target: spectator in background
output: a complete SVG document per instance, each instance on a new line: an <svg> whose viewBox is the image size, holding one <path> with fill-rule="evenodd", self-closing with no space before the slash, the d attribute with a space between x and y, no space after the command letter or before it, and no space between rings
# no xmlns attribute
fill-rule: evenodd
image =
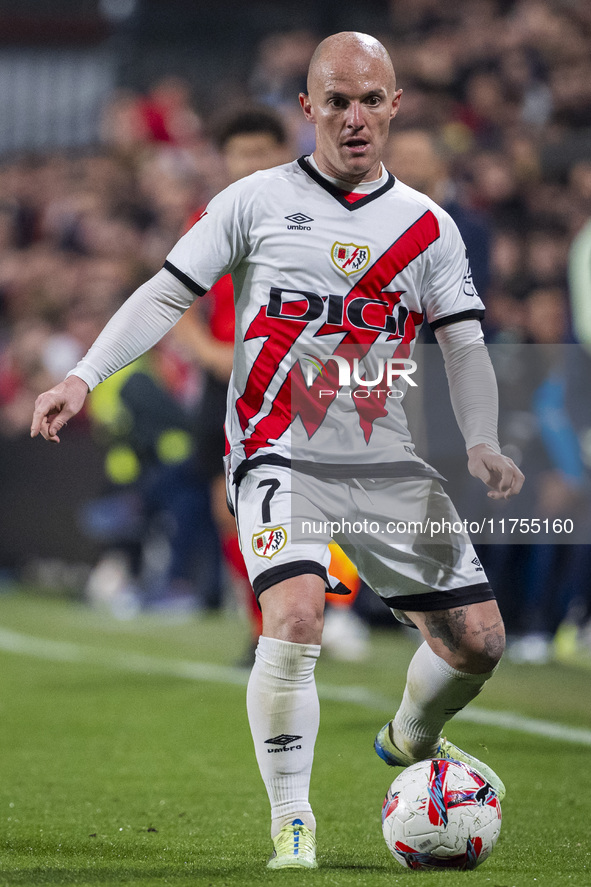
<svg viewBox="0 0 591 887"><path fill-rule="evenodd" d="M316 45L316 36L307 30L295 30L285 33L273 33L262 40L258 47L257 58L250 80L250 91L257 100L278 109L285 105L293 103L293 96L298 94L305 87L309 62Z"/></svg>
<svg viewBox="0 0 591 887"><path fill-rule="evenodd" d="M208 300L199 300L185 314L170 334L183 349L185 355L200 366L204 375L202 396L194 421L197 466L200 473L209 483L213 515L225 557L237 582L237 590L248 614L252 632L244 660L249 666L254 660L254 652L262 627L261 613L249 582L237 535L235 519L228 509L223 459L225 450L224 425L228 382L232 371L234 347L234 292L231 275L226 275L211 289ZM224 162L228 185L258 170L271 168L293 159L285 127L279 114L269 108L254 106L235 111L219 120L215 133L215 140ZM198 221L204 211L203 206L190 217L186 230Z"/></svg>
<svg viewBox="0 0 591 887"><path fill-rule="evenodd" d="M308 30L294 30L284 33L273 33L264 38L258 46L257 56L249 82L250 92L256 102L269 106L281 115L291 143L296 147L298 153L306 153L313 148L313 130L302 120L298 104L295 98L305 88L308 66L317 42L317 36Z"/></svg>
<svg viewBox="0 0 591 887"><path fill-rule="evenodd" d="M196 462L190 430L190 414L175 393L166 364L172 358L165 344L110 378L109 383L90 397L88 410L94 431L104 450L107 487L102 498L87 503L82 516L85 530L104 546L103 554L87 583L87 597L94 605L106 607L117 617L128 618L144 607L179 616L221 605L221 580L218 539L212 522L207 483Z"/></svg>
<svg viewBox="0 0 591 887"><path fill-rule="evenodd" d="M190 83L179 77L166 76L153 84L146 96L123 90L116 92L104 112L102 123L102 136L104 143L112 146L122 155L132 154L151 143L166 144L181 147L191 146L202 141L202 122L192 103Z"/></svg>
<svg viewBox="0 0 591 887"><path fill-rule="evenodd" d="M457 182L453 180L445 148L432 133L421 129L408 129L390 136L385 157L386 166L404 183L426 194L449 213L458 226L470 256L474 282L479 293L485 294L488 288L489 275L490 225L486 215L470 206Z"/></svg>
<svg viewBox="0 0 591 887"><path fill-rule="evenodd" d="M445 146L432 133L422 129L411 129L391 134L387 146L385 158L386 167L404 183L426 194L450 214L456 223L466 246L470 261L474 284L478 293L485 296L489 282L490 227L487 216L479 210L472 208L467 201L465 192L454 179ZM452 413L446 377L438 346L436 338L428 325L424 323L419 337L423 347L423 421L425 432L422 446L428 458L446 478L453 479L453 497L461 515L467 486L471 486L462 465L462 439Z"/></svg>
<svg viewBox="0 0 591 887"><path fill-rule="evenodd" d="M475 154L470 165L471 179L471 189L474 203L481 211L485 212L493 225L497 228L514 232L523 230L527 227L528 217L526 201L510 159L504 152L487 150Z"/></svg>
<svg viewBox="0 0 591 887"><path fill-rule="evenodd" d="M557 345L570 339L565 288L557 286L532 288L522 302L521 321L521 342L510 349L490 350L497 369L502 408L500 423L506 448L523 464L527 464L531 480L525 491L525 509L521 513L552 521L557 518L574 520L579 535L584 530L581 522L588 508L584 488L584 472L579 445L566 409L566 361L568 349ZM580 565L571 556L574 547L557 543L564 539L540 544L496 544L484 559L489 570L500 582L502 606L509 628L507 655L516 662L545 663L553 656L553 639L573 600L573 589L581 580ZM518 514L509 508L504 516L510 519Z"/></svg>
<svg viewBox="0 0 591 887"><path fill-rule="evenodd" d="M40 382L46 382L57 377L51 375L43 359L50 337L51 330L48 325L39 320L34 322L20 322L14 326L11 337L0 356L0 414L2 422L2 433L8 437L16 436L26 428L26 416L36 385Z"/></svg>
<svg viewBox="0 0 591 887"><path fill-rule="evenodd" d="M147 97L139 102L140 116L151 141L169 143L181 146L189 145L199 138L202 126L201 121L192 104L190 84L180 77L168 76L156 82L152 87Z"/></svg>
<svg viewBox="0 0 591 887"><path fill-rule="evenodd" d="M464 101L457 106L454 117L471 132L475 145L483 149L495 150L500 146L504 131L518 119L518 106L511 98L500 73L495 66L475 70L469 74L464 85Z"/></svg>
<svg viewBox="0 0 591 887"><path fill-rule="evenodd" d="M500 73L508 96L517 105L519 121L527 126L532 126L538 129L546 125L552 113L553 107L551 92L545 80L545 70L538 53L534 48L521 45L517 45L506 50L500 57Z"/></svg>

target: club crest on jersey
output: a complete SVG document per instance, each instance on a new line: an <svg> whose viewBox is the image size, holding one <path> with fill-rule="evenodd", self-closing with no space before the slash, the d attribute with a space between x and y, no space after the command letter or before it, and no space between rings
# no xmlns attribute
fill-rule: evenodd
<svg viewBox="0 0 591 887"><path fill-rule="evenodd" d="M260 533L253 535L252 540L253 549L255 554L261 557L265 557L270 559L285 546L287 539L287 534L284 528L279 526L269 529L267 529Z"/></svg>
<svg viewBox="0 0 591 887"><path fill-rule="evenodd" d="M353 243L344 244L336 241L331 248L331 258L335 265L348 276L362 270L368 265L370 258L370 251L368 245L360 246Z"/></svg>

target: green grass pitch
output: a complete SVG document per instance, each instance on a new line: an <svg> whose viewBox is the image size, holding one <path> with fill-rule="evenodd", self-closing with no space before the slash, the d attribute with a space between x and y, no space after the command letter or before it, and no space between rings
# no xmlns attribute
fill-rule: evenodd
<svg viewBox="0 0 591 887"><path fill-rule="evenodd" d="M447 732L452 740L490 762L507 783L503 828L494 854L475 872L413 873L401 868L388 854L380 829L381 802L393 775L372 752L375 732L394 711L414 642L399 632L375 631L370 662L341 665L322 656L317 669L322 714L313 775L312 800L317 819L319 869L315 872L267 872L265 865L270 849L266 795L255 765L244 705L246 674L230 667L244 646L246 629L241 619L217 614L177 625L143 617L123 624L72 602L19 593L0 596L0 886L95 885L233 887L276 883L381 887L421 883L434 887L589 887L591 880L591 670L583 665L515 666L505 662L473 706L473 719L452 721ZM489 725L482 724L496 711L505 715Z"/></svg>

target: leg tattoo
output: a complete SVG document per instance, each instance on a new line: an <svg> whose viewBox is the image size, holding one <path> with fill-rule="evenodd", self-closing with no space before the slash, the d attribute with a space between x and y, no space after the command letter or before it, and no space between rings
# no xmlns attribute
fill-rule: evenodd
<svg viewBox="0 0 591 887"><path fill-rule="evenodd" d="M425 627L432 639L439 639L442 643L453 655L456 668L472 673L482 673L490 671L496 666L503 653L505 639L502 619L476 621L469 607L458 607L448 610L431 611L425 614Z"/></svg>
<svg viewBox="0 0 591 887"><path fill-rule="evenodd" d="M462 645L462 641L466 633L466 606L449 610L433 611L426 613L425 620L426 627L433 638L440 638L445 646L452 652L457 652Z"/></svg>
<svg viewBox="0 0 591 887"><path fill-rule="evenodd" d="M484 639L484 650L491 660L499 661L503 653L505 645L505 640L504 631L492 631L492 628Z"/></svg>

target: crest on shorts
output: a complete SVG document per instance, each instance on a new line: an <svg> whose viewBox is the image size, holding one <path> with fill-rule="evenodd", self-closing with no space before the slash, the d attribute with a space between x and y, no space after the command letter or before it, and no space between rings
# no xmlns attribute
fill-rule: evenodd
<svg viewBox="0 0 591 887"><path fill-rule="evenodd" d="M253 535L252 540L253 549L255 554L261 557L265 557L270 559L285 546L287 538L287 534L284 528L280 526L269 529L267 529L260 533Z"/></svg>
<svg viewBox="0 0 591 887"><path fill-rule="evenodd" d="M336 241L331 248L331 256L332 260L337 267L346 274L349 275L356 273L364 269L368 265L370 258L370 251L368 245L362 246L352 243L344 244Z"/></svg>

